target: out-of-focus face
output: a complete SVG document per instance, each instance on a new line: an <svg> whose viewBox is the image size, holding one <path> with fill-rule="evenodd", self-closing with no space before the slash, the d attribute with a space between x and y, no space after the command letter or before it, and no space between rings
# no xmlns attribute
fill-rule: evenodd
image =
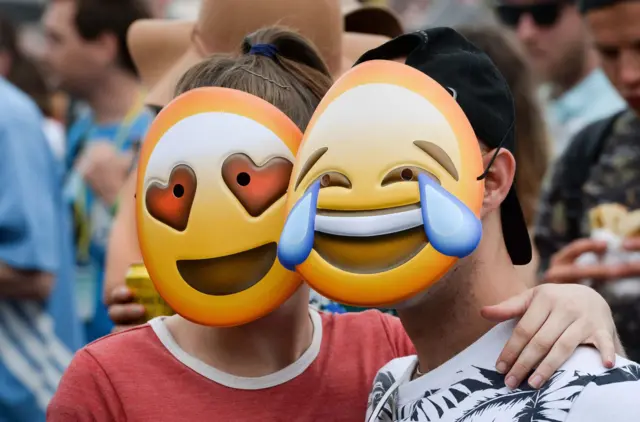
<svg viewBox="0 0 640 422"><path fill-rule="evenodd" d="M502 2L496 9L497 17L504 25L513 29L524 46L537 74L541 76L545 81L556 82L562 82L573 79L582 70L588 48L588 33L577 9L573 2L564 0L508 0Z"/></svg>
<svg viewBox="0 0 640 422"><path fill-rule="evenodd" d="M50 2L43 17L43 25L47 44L42 59L50 77L55 85L83 99L102 77L106 68L112 65L114 58L114 54L101 37L94 41L85 40L78 33L75 20L76 16L76 3L72 0L60 0Z"/></svg>
<svg viewBox="0 0 640 422"><path fill-rule="evenodd" d="M635 112L640 114L640 2L629 1L620 3L614 6L589 12L586 17L593 35L595 45L600 54L602 61L602 66L608 77L621 95Z"/></svg>

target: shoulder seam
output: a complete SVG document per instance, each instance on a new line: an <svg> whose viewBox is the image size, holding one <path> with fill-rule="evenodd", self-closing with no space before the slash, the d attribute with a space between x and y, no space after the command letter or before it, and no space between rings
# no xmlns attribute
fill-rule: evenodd
<svg viewBox="0 0 640 422"><path fill-rule="evenodd" d="M124 411L124 406L123 408L122 402L118 394L117 390L114 386L108 374L98 360L89 350L85 348L84 350L86 353L100 369L106 378L109 384L113 391L115 396L117 399L120 412L121 415L126 415ZM126 416L125 419L126 421Z"/></svg>
<svg viewBox="0 0 640 422"><path fill-rule="evenodd" d="M387 341L389 347L391 351L394 358L399 357L398 354L399 356L398 350L395 350L394 345L390 336L390 334L387 322L383 313L378 311L377 315L383 327Z"/></svg>
<svg viewBox="0 0 640 422"><path fill-rule="evenodd" d="M95 344L98 344L111 338L127 334L128 333L140 330L143 330L148 328L151 329L150 325L147 323L138 325L125 330L117 332L113 332L97 339L86 345L85 348L86 349Z"/></svg>

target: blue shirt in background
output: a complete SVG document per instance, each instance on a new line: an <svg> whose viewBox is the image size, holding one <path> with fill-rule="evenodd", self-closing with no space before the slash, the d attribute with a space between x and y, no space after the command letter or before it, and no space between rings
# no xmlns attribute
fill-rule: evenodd
<svg viewBox="0 0 640 422"><path fill-rule="evenodd" d="M42 117L36 105L27 96L0 77L0 194L0 263L16 269L44 271L55 275L55 283L51 296L44 304L34 301L0 299L0 422L44 422L46 406L53 395L62 374L69 363L74 352L84 344L81 326L77 316L74 297L72 241L68 207L64 206L62 196L62 166L55 161L42 129Z"/></svg>
<svg viewBox="0 0 640 422"><path fill-rule="evenodd" d="M626 103L619 95L602 70L598 68L592 72L578 84L558 98L551 99L548 87L544 87L542 91L543 99L546 106L546 118L549 125L554 155L556 157L562 153L574 135L583 128L594 121L602 119L626 108Z"/></svg>
<svg viewBox="0 0 640 422"><path fill-rule="evenodd" d="M85 112L70 128L68 133L66 161L67 167L67 178L65 186L65 195L74 216L75 231L76 283L79 313L85 325L85 333L88 341L92 341L110 333L113 327L102 299L103 281L107 246L114 210L101 201L75 171L73 167L75 162L87 146L94 142L110 142L120 151L127 151L139 147L154 117L152 113L144 107L141 101L129 113L123 122L118 124L102 125L95 124L90 111Z"/></svg>

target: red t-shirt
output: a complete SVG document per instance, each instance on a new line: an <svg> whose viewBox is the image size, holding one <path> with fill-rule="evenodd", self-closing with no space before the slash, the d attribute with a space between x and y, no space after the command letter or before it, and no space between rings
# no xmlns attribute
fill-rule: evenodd
<svg viewBox="0 0 640 422"><path fill-rule="evenodd" d="M314 337L308 350L292 365L274 374L258 378L236 377L222 372L187 354L177 345L160 319L125 332L108 336L89 345L77 353L62 379L57 393L48 407L47 422L189 421L297 421L363 422L365 415L368 396L377 370L394 358L414 354L414 349L397 318L375 311L335 315L312 312L311 316L314 323Z"/></svg>

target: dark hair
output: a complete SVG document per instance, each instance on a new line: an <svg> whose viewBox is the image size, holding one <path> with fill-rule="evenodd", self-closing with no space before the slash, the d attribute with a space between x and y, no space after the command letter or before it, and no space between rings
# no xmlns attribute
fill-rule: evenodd
<svg viewBox="0 0 640 422"><path fill-rule="evenodd" d="M146 19L151 17L146 3L139 0L75 0L77 7L75 20L77 33L85 40L94 40L106 33L112 33L118 40L118 63L126 70L137 75L137 70L127 47L127 33L131 24L140 19Z"/></svg>
<svg viewBox="0 0 640 422"><path fill-rule="evenodd" d="M31 97L45 116L51 117L52 113L51 93L40 70L33 61L23 54L18 45L16 28L8 19L0 15L0 52L4 52L10 57L11 63L6 79L21 90Z"/></svg>
<svg viewBox="0 0 640 422"><path fill-rule="evenodd" d="M214 86L236 89L259 97L271 103L287 115L300 129L304 131L316 108L332 84L332 79L328 68L311 42L297 33L282 27L269 27L257 31L247 36L241 46L241 55L215 54L189 69L182 77L176 86L176 95L199 87ZM249 54L252 46L259 44L267 44L275 47L274 55Z"/></svg>
<svg viewBox="0 0 640 422"><path fill-rule="evenodd" d="M609 7L631 0L579 0L579 9L581 13L585 14L591 11Z"/></svg>
<svg viewBox="0 0 640 422"><path fill-rule="evenodd" d="M514 97L516 120L515 136L516 140L515 155L517 166L515 181L516 189L527 225L531 227L536 214L539 195L543 179L550 161L550 145L541 107L537 99L533 74L519 43L513 36L500 28L493 26L459 27L460 33L489 56L504 77Z"/></svg>

